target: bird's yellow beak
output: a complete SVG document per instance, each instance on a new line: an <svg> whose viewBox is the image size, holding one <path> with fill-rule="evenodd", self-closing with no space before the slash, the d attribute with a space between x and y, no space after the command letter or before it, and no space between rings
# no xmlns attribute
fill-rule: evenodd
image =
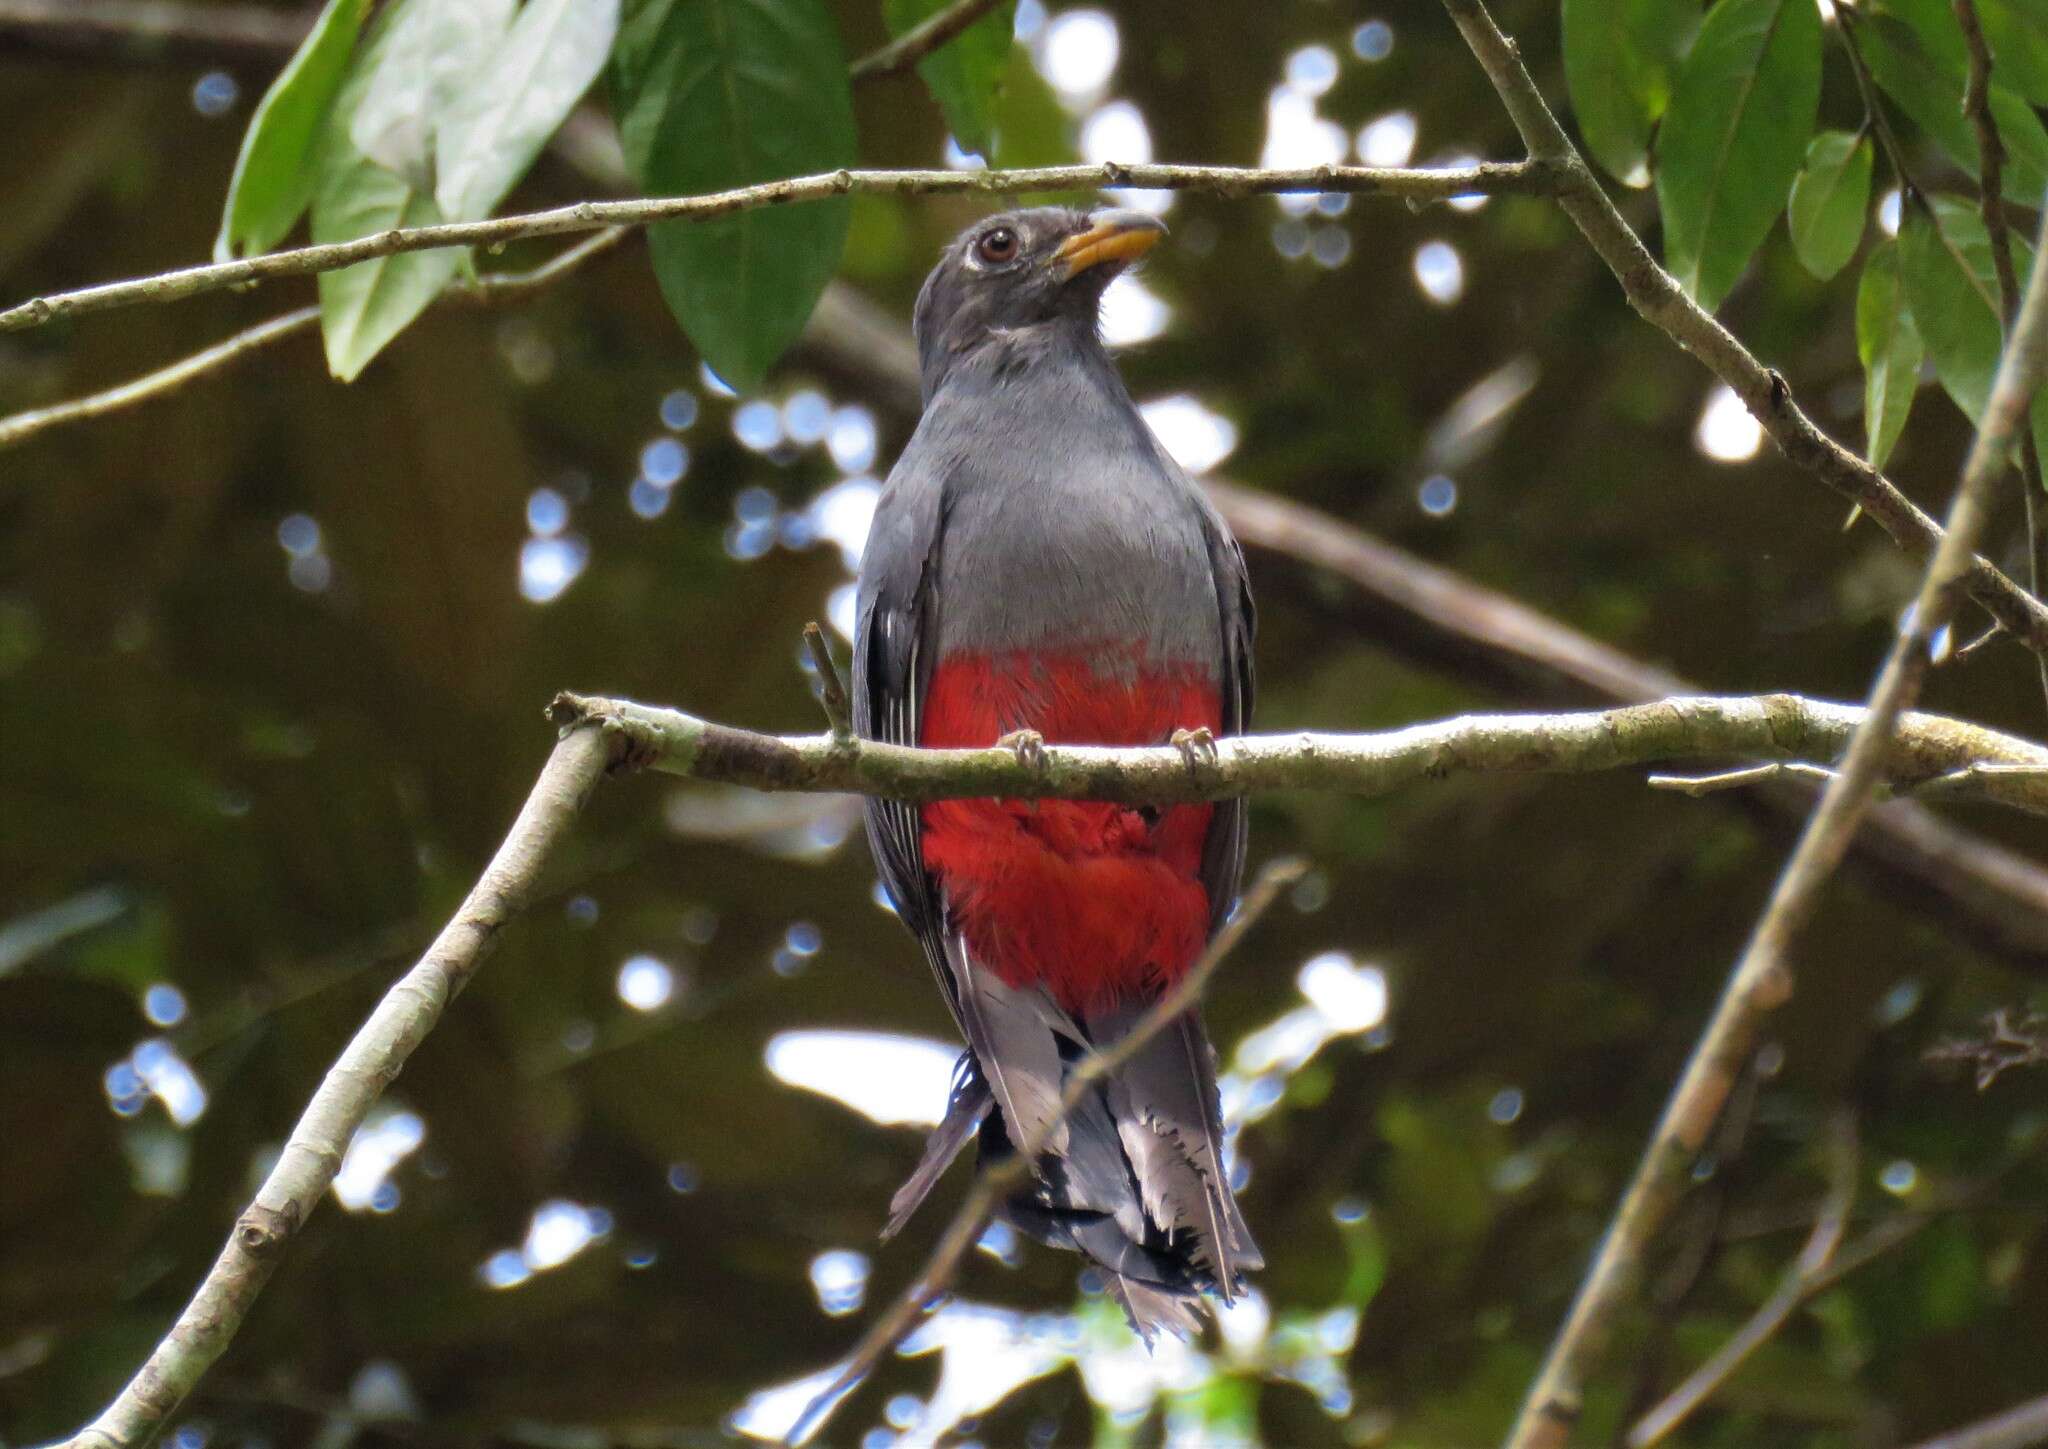
<svg viewBox="0 0 2048 1449"><path fill-rule="evenodd" d="M1053 260L1064 268L1064 275L1069 280L1088 270L1107 263L1128 263L1143 257L1165 234L1165 225L1150 214L1129 210L1097 212L1091 216L1088 229L1066 240L1053 254Z"/></svg>

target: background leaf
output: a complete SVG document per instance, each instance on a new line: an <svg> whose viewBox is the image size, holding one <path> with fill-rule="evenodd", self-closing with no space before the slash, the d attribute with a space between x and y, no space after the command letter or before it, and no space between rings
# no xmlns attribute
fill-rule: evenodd
<svg viewBox="0 0 2048 1449"><path fill-rule="evenodd" d="M1805 164L1793 184L1787 210L1788 224L1795 251L1808 270L1824 280L1833 276L1852 258L1862 235L1867 214L1874 152L1869 140L1844 131L1826 131L1815 137L1807 149Z"/></svg>
<svg viewBox="0 0 2048 1449"><path fill-rule="evenodd" d="M1994 76L2037 105L2048 105L2048 9L2037 0L1978 0L1980 22L1994 57Z"/></svg>
<svg viewBox="0 0 2048 1449"><path fill-rule="evenodd" d="M1658 140L1658 194L1664 222L1666 261L1690 296L1710 310L1727 295L1782 208L1813 127L1819 98L1821 33L1817 10L1809 0L1722 0L1709 13L1685 66Z"/></svg>
<svg viewBox="0 0 2048 1449"><path fill-rule="evenodd" d="M1874 78L1917 125L1974 178L1980 175L1976 134L1961 105L1965 76L1959 34L1950 42L1932 40L1932 20L1924 31L1885 14L1856 23L1856 39ZM1990 106L2008 155L2003 184L2008 200L2037 205L2048 185L2048 133L2023 98L2006 88L1994 69Z"/></svg>
<svg viewBox="0 0 2048 1449"><path fill-rule="evenodd" d="M438 121L459 94L473 92L511 22L514 0L400 0L384 21L383 54L358 104L349 113L351 140L357 152L407 180L416 190L434 190L434 146Z"/></svg>
<svg viewBox="0 0 2048 1449"><path fill-rule="evenodd" d="M1001 4L945 45L926 56L917 66L919 75L939 105L955 141L964 150L994 160L994 105L1013 42L1014 4ZM900 36L947 6L948 0L885 0L884 18L892 36Z"/></svg>
<svg viewBox="0 0 2048 1449"><path fill-rule="evenodd" d="M1908 418L1917 388L1924 347L1901 286L1897 242L1887 240L1872 251L1864 266L1857 294L1856 327L1858 353L1865 373L1865 419L1868 459L1874 468L1883 469Z"/></svg>
<svg viewBox="0 0 2048 1449"><path fill-rule="evenodd" d="M851 165L855 157L854 121L844 59L830 15L819 0L632 0L619 34L614 75L621 138L629 166L649 196L707 192ZM796 337L837 265L850 215L845 197L803 206L757 210L705 222L676 222L653 227L648 235L656 274L667 305L709 364L736 387L751 388Z"/></svg>
<svg viewBox="0 0 2048 1449"><path fill-rule="evenodd" d="M1909 208L1899 236L1901 276L1906 297L1941 384L1974 424L1980 419L1992 387L2002 343L2001 309L1989 238L1975 204L1958 196L1931 197L1928 210ZM2032 248L2015 236L2011 245L2018 284L2024 289L2033 265ZM2031 419L2038 446L2048 453L2048 399L2035 403Z"/></svg>
<svg viewBox="0 0 2048 1449"><path fill-rule="evenodd" d="M354 142L352 120L389 56L394 33L401 39L402 10L379 23L336 99L324 139L310 225L316 243L348 240L392 228L437 224L444 219L430 196L365 155ZM323 338L330 371L339 380L350 381L443 290L463 263L461 249L441 248L374 259L318 276Z"/></svg>
<svg viewBox="0 0 2048 1449"><path fill-rule="evenodd" d="M1680 61L1697 30L1700 18L1697 0L1564 0L1561 15L1566 80L1584 145L1605 168L1629 184L1640 184L1647 174L1644 168L1652 128L1669 104Z"/></svg>
<svg viewBox="0 0 2048 1449"><path fill-rule="evenodd" d="M306 38L258 104L246 132L233 171L215 253L218 260L267 251L288 233L310 201L313 188L313 153L325 116L342 80L367 7L367 0L329 0Z"/></svg>
<svg viewBox="0 0 2048 1449"><path fill-rule="evenodd" d="M528 0L485 67L470 78L439 115L436 133L436 201L443 214L456 221L487 217L531 166L538 152L586 92L602 68L619 28L619 0Z"/></svg>

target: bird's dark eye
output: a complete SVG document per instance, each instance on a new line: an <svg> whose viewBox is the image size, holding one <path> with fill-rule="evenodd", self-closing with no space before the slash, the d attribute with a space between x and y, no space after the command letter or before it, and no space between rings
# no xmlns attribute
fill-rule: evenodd
<svg viewBox="0 0 2048 1449"><path fill-rule="evenodd" d="M1016 257L1019 247L1019 240L1015 231L1008 227L995 227L983 234L976 243L976 252L981 260L990 264L1004 264Z"/></svg>

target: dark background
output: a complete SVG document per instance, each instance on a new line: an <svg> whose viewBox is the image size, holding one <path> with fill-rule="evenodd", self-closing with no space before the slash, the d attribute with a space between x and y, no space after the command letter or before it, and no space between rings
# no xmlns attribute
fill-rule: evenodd
<svg viewBox="0 0 2048 1449"><path fill-rule="evenodd" d="M627 694L764 730L816 729L797 638L847 574L829 544L733 557L735 499L756 488L796 511L840 476L821 447L750 452L660 301L638 238L510 311L433 310L351 388L330 383L310 335L166 401L56 432L0 456L0 1442L64 1433L108 1399L184 1301L327 1062L481 868L551 745L540 707L561 687ZM921 1139L774 1080L762 1052L777 1031L822 1026L950 1038L910 941L872 899L870 864L843 802L737 798L648 777L606 787L522 919L390 1094L425 1125L389 1213L323 1208L179 1423L220 1443L711 1443L747 1394L831 1363L861 1321L822 1314L806 1265L834 1247L872 1254L869 1306L907 1281L943 1220L933 1208L894 1244L872 1241ZM1577 779L1465 778L1370 802L1276 794L1256 803L1253 854L1305 853L1319 873L1233 960L1208 1005L1222 1051L1299 1005L1296 969L1332 949L1385 971L1388 1030L1328 1044L1240 1142L1274 1330L1258 1345L1179 1364L1172 1410L1120 1425L1089 1394L1134 1379L1112 1311L1077 1292L1072 1259L1027 1247L1017 1268L977 1254L960 1289L971 1302L1079 1315L1094 1374L1058 1367L980 1419L982 1442L1226 1442L1471 1446L1503 1429L1786 848L1784 829L1736 802L1676 799L1625 774ZM1861 695L1914 575L1894 547L1769 449L1731 466L1695 445L1709 375L1626 309L1612 280L1547 202L1501 198L1470 214L1363 201L1307 224L1349 237L1342 266L1284 257L1276 203L1183 196L1145 283L1173 307L1166 334L1122 355L1140 400L1190 393L1237 428L1230 479L1317 507L1717 691ZM2048 955L2003 947L1889 881L1850 871L1799 948L1797 995L1770 1025L1782 1059L1659 1258L1707 1251L1696 1284L1661 1274L1623 1330L1583 1438L1602 1443L1639 1383L1668 1388L1759 1303L1800 1245L1823 1189L1822 1124L1844 1111L1861 1137L1855 1231L1901 1211L1942 1208L1923 1231L1802 1311L1679 1442L1827 1446L1901 1443L2048 1390L2036 1078L1973 1086L1920 1060L1927 1043L2031 992ZM0 58L0 301L205 258L241 130L275 59L8 34ZM1418 163L1519 149L1485 80L1435 5L1397 0L1374 11L1316 3L1119 7L1121 58L1106 94L1142 108L1160 160L1256 163L1289 55L1319 43L1341 58L1320 114L1346 127L1412 110ZM1374 729L1470 709L1551 707L1589 695L1521 683L1360 606L1346 582L1259 548L1261 728ZM7 412L106 386L311 297L300 283L107 314L0 339L0 404ZM1838 437L1861 441L1850 273L1826 287L1800 273L1780 231L1722 315ZM937 246L981 209L965 201L859 200L843 279L898 329ZM812 338L769 383L875 409L884 471L909 426L886 356ZM1933 678L1929 706L2037 734L2045 707L2030 659L1998 644ZM611 1231L567 1263L500 1290L478 1273L553 1198L603 1208ZM944 132L920 86L905 77L857 93L866 164L930 165ZM561 489L589 566L545 606L519 591L530 494ZM180 1129L157 1100L117 1113L108 1071L161 1036L205 1085L205 1112ZM1967 442L1960 416L1930 387L1890 473L1938 511ZM628 489L674 389L698 399L687 471L659 519L635 516ZM1528 396L1447 465L1431 445L1466 390L1519 359ZM835 1420L828 1442L859 1443L898 1392L931 1395L936 1358L894 1360ZM1553 5L1501 6L1547 93L1562 97ZM638 1014L614 990L621 962L646 952L676 971L672 1005ZM1462 254L1464 295L1441 307L1416 287L1413 254L1438 239ZM278 526L298 513L318 521L326 586L295 587ZM507 209L569 201L601 187L550 155ZM169 1031L144 1018L148 986L174 984L190 1008ZM873 5L841 12L849 55L884 39ZM1395 36L1385 61L1358 60L1352 30L1376 14ZM240 87L224 115L202 115L194 85L218 69ZM1975 810L1962 823L2029 849L2036 827ZM1439 470L1455 479L1456 507L1432 517L1418 491ZM773 966L801 922L822 945ZM1353 1348L1326 1315L1363 1309Z"/></svg>

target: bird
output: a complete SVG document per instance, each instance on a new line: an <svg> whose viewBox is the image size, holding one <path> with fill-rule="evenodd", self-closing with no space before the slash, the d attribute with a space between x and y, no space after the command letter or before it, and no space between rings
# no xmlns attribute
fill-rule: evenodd
<svg viewBox="0 0 2048 1449"><path fill-rule="evenodd" d="M1242 552L1220 515L1144 422L1099 334L1104 289L1164 236L1164 224L1146 212L1042 207L995 214L967 228L943 252L922 287L913 316L923 398L920 419L879 495L857 580L852 705L861 737L924 748L1007 745L1029 763L1045 744L1178 745L1191 760L1250 724L1255 613ZM1094 801L954 800L917 805L871 797L864 808L868 838L891 905L918 940L965 1043L943 1118L892 1204L885 1239L899 1231L971 1138L985 1163L1008 1157L1056 1116L1067 1073L1092 1049L1115 1043L1194 963L1233 907L1243 874L1248 823L1243 799L1155 808ZM1215 1056L1195 1008L1153 1038L1052 1127L1029 1181L997 1210L1022 1233L1090 1259L1144 1341L1198 1331L1202 1304L1233 1301L1263 1260L1235 1200L1225 1155Z"/></svg>

